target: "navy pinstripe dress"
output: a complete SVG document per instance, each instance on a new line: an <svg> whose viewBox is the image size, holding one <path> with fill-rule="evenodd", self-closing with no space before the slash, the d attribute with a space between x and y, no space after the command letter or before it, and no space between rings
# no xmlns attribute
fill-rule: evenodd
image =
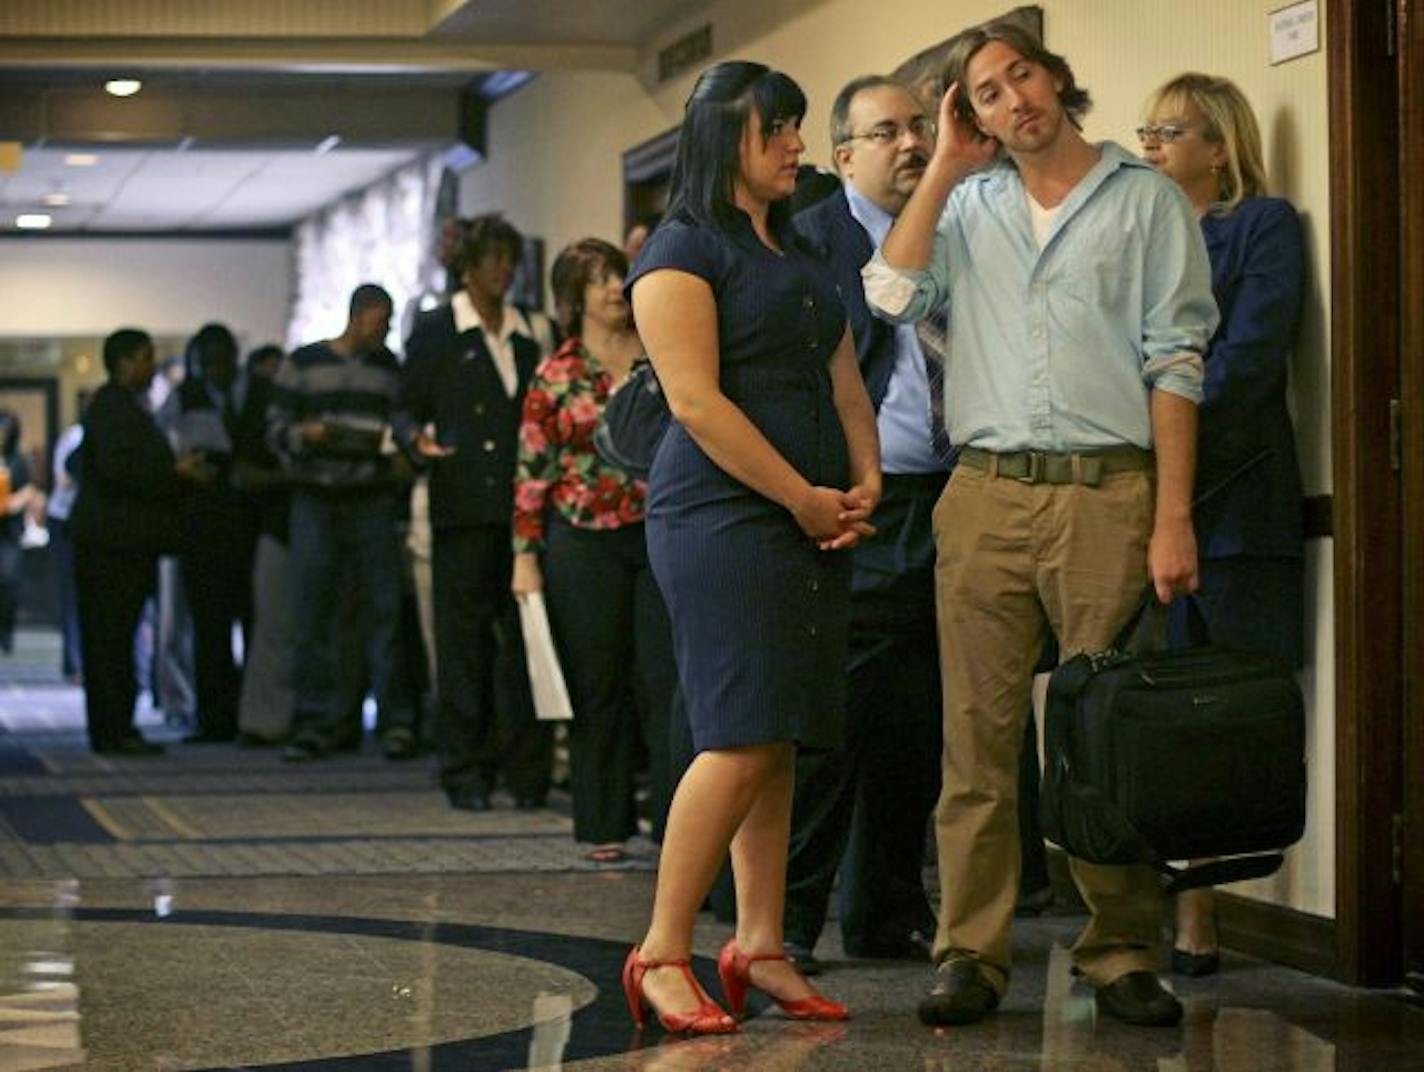
<svg viewBox="0 0 1424 1072"><path fill-rule="evenodd" d="M671 615L679 677L697 751L790 740L808 748L834 748L841 743L849 611L850 554L820 551L785 509L726 474L675 421L653 458L645 530L651 564ZM827 266L787 238L780 256L758 240L745 216L732 237L679 218L667 221L650 237L628 279L629 290L650 271L668 268L695 274L710 284L717 305L721 386L786 460L813 484L844 488L849 484L847 447L832 395L828 362L846 327L845 309Z"/></svg>

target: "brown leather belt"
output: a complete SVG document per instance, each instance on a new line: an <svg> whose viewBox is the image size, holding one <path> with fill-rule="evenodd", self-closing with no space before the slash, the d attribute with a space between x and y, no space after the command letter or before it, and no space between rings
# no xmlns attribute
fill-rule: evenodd
<svg viewBox="0 0 1424 1072"><path fill-rule="evenodd" d="M960 452L959 463L988 473L990 477L1013 479L1024 483L1075 484L1097 487L1104 476L1115 473L1152 470L1154 466L1154 453L1134 446L1126 445L1091 451L1068 453L1051 453L1030 451L997 453L967 446Z"/></svg>

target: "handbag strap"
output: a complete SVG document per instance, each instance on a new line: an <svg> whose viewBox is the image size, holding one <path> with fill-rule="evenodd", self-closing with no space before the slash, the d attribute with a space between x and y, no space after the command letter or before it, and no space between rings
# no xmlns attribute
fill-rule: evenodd
<svg viewBox="0 0 1424 1072"><path fill-rule="evenodd" d="M1112 649L1137 655L1168 650L1169 605L1163 604L1157 599L1155 587L1149 583L1132 614L1113 640Z"/></svg>
<svg viewBox="0 0 1424 1072"><path fill-rule="evenodd" d="M1168 879L1164 887L1164 893L1169 896L1186 890L1221 885L1239 881L1264 877L1274 873L1283 865L1284 853L1272 852L1216 860L1184 868L1177 868L1163 862L1154 863L1154 867Z"/></svg>

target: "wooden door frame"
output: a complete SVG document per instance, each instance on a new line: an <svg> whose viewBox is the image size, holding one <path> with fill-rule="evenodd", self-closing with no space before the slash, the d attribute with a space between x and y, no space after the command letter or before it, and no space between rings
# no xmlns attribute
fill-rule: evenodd
<svg viewBox="0 0 1424 1072"><path fill-rule="evenodd" d="M1328 0L1326 7L1330 117L1332 461L1335 588L1337 803L1336 858L1336 971L1344 980L1367 985L1394 985L1403 977L1404 914L1392 828L1404 805L1404 713L1405 599L1403 482L1393 463L1391 400L1401 398L1402 335L1417 340L1418 315L1404 327L1401 294L1401 100L1395 60L1391 55L1392 15L1416 0ZM1417 413L1412 421L1417 448Z"/></svg>
<svg viewBox="0 0 1424 1072"><path fill-rule="evenodd" d="M43 395L46 418L44 453L42 463L46 486L43 490L47 492L55 474L49 472L55 447L63 429L60 424L60 408L59 404L60 380L57 374L45 373L26 374L22 371L0 376L0 390L31 392Z"/></svg>
<svg viewBox="0 0 1424 1072"><path fill-rule="evenodd" d="M1424 0L1399 0L1398 21L1400 126L1401 228L1403 309L1401 323L1401 425L1399 433L1403 483L1404 653L1404 782L1402 860L1403 904L1424 905L1424 184L1418 180L1424 173ZM1403 917L1403 966L1406 980L1424 990L1424 913L1416 909Z"/></svg>

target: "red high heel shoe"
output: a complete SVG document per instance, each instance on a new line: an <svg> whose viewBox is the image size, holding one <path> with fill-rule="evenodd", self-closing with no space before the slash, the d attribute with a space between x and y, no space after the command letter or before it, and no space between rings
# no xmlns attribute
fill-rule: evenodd
<svg viewBox="0 0 1424 1072"><path fill-rule="evenodd" d="M639 955L639 947L635 946L630 951L624 965L622 976L623 989L635 1025L641 1029L644 1024L644 1007L651 1008L666 1032L696 1035L724 1034L738 1031L737 1023L706 995L696 1011L682 1013L666 1013L656 1008L643 993L644 978L648 970L665 967L676 967L681 969L694 993L704 995L692 972L687 958L668 960L644 960Z"/></svg>
<svg viewBox="0 0 1424 1072"><path fill-rule="evenodd" d="M850 1013L846 1006L816 993L801 999L783 999L752 982L750 975L751 964L758 961L784 961L789 959L784 951L768 954L749 955L743 952L732 937L723 947L718 958L718 973L728 1005L735 1017L745 1016L747 989L752 986L764 991L790 1019L816 1021L841 1021L849 1019Z"/></svg>

